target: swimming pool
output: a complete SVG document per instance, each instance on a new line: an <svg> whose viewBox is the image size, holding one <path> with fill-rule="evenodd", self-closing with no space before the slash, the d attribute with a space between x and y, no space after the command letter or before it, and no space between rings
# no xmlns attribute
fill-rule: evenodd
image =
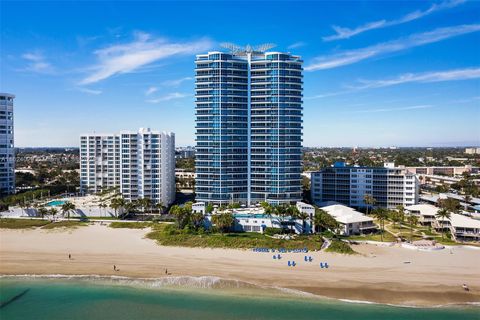
<svg viewBox="0 0 480 320"><path fill-rule="evenodd" d="M66 201L60 200L57 200L49 202L45 205L48 206L60 206L66 203Z"/></svg>

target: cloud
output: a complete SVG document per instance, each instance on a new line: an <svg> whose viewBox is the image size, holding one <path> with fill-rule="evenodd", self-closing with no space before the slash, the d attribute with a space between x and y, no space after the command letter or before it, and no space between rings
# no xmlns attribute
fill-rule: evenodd
<svg viewBox="0 0 480 320"><path fill-rule="evenodd" d="M421 73L406 73L390 79L365 80L361 79L357 81L360 84L349 85L347 90L340 91L320 94L304 98L307 100L323 98L356 92L361 90L385 87L399 85L407 83L426 83L450 81L456 81L476 79L480 78L480 68L467 68L465 69L459 69L440 71L433 71Z"/></svg>
<svg viewBox="0 0 480 320"><path fill-rule="evenodd" d="M476 79L480 78L480 68L468 68L466 69L459 69L444 71L438 71L422 73L409 73L401 75L395 78L379 80L358 80L362 84L358 86L353 86L350 88L359 90L364 89L385 87L407 83L419 82L424 83L433 82L454 81Z"/></svg>
<svg viewBox="0 0 480 320"><path fill-rule="evenodd" d="M386 54L405 50L411 48L448 39L453 37L478 31L480 30L480 24L473 24L469 25L462 25L440 28L427 32L413 34L407 37L381 43L363 48L344 51L340 53L316 58L313 63L305 67L305 71L311 71L335 68L359 62L371 58Z"/></svg>
<svg viewBox="0 0 480 320"><path fill-rule="evenodd" d="M293 49L305 46L306 44L305 42L299 41L301 42L296 42L288 46L287 49Z"/></svg>
<svg viewBox="0 0 480 320"><path fill-rule="evenodd" d="M158 88L156 87L150 87L145 91L145 95L148 96L157 91L158 91Z"/></svg>
<svg viewBox="0 0 480 320"><path fill-rule="evenodd" d="M466 2L465 0L449 0L437 4L433 4L426 10L422 11L418 10L407 14L398 19L392 20L391 21L383 20L375 21L366 23L362 25L352 29L338 26L332 26L336 33L336 34L328 36L321 38L325 41L330 41L342 39L347 39L351 37L362 33L371 30L389 27L405 23L416 20L429 15L433 13L438 11L455 7Z"/></svg>
<svg viewBox="0 0 480 320"><path fill-rule="evenodd" d="M169 86L177 87L178 86L182 83L186 81L194 80L193 79L193 77L185 77L181 78L172 80L167 80L163 82L162 81L162 85Z"/></svg>
<svg viewBox="0 0 480 320"><path fill-rule="evenodd" d="M356 111L351 112L353 113L371 113L390 112L402 111L413 110L422 109L433 108L433 106L431 105L417 105L413 106L404 107L396 108L389 108L371 109Z"/></svg>
<svg viewBox="0 0 480 320"><path fill-rule="evenodd" d="M177 55L194 54L206 50L211 47L211 43L208 39L203 39L190 42L170 42L164 39L156 39L146 33L136 32L134 41L124 44L117 44L109 46L94 52L97 58L98 63L90 69L94 71L79 82L81 85L95 83L115 75L128 73L159 60L165 59Z"/></svg>
<svg viewBox="0 0 480 320"><path fill-rule="evenodd" d="M157 98L146 100L146 102L151 103L158 103L166 101L174 100L175 99L179 99L192 96L192 94L182 93L177 92L173 92Z"/></svg>
<svg viewBox="0 0 480 320"><path fill-rule="evenodd" d="M98 95L102 93L102 91L100 90L86 88L82 87L78 87L77 90L81 92L93 95Z"/></svg>
<svg viewBox="0 0 480 320"><path fill-rule="evenodd" d="M36 52L29 52L22 54L22 58L28 61L28 63L24 70L27 71L38 73L42 73L47 74L53 73L54 70L52 66L46 59L43 54L38 51L34 51Z"/></svg>

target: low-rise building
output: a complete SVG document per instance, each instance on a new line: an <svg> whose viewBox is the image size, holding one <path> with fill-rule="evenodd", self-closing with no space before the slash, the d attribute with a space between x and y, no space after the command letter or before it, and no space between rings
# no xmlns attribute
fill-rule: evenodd
<svg viewBox="0 0 480 320"><path fill-rule="evenodd" d="M433 166L427 167L423 166L419 167L404 167L408 172L413 173L419 175L435 175L452 176L461 175L464 173L470 173L472 174L480 172L480 168L474 166L468 165L463 166Z"/></svg>
<svg viewBox="0 0 480 320"><path fill-rule="evenodd" d="M418 218L419 223L423 225L431 226L435 223L436 219L436 215L439 209L439 208L432 205L426 204L416 204L418 205L414 205L405 207L405 210L407 214L411 214L417 216Z"/></svg>
<svg viewBox="0 0 480 320"><path fill-rule="evenodd" d="M269 215L265 214L264 209L259 207L232 209L228 209L225 211L232 213L234 220L232 230L236 232L254 232L263 233L266 228L276 228L288 230L297 234L308 233L313 233L313 218L315 211L314 207L302 202L298 202L296 205L299 211L307 214L307 219L303 220L296 217ZM205 213L205 203L199 202L192 205L192 211L197 212L201 212L205 214L205 227L210 228L212 225L212 217L220 212L216 210L211 214Z"/></svg>
<svg viewBox="0 0 480 320"><path fill-rule="evenodd" d="M458 241L480 241L480 221L475 219L470 218L463 215L457 214L451 214L450 219L442 218L436 218L434 225L435 229L439 231L446 230L450 231L453 238Z"/></svg>
<svg viewBox="0 0 480 320"><path fill-rule="evenodd" d="M338 231L343 235L349 235L369 233L375 231L378 227L373 223L374 219L363 214L357 211L352 208L339 204L332 204L321 208L329 214L340 224L340 228Z"/></svg>

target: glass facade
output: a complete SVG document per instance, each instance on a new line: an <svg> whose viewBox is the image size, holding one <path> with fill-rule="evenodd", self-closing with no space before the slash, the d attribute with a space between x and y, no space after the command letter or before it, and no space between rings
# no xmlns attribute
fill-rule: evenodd
<svg viewBox="0 0 480 320"><path fill-rule="evenodd" d="M0 196L3 196L15 193L15 163L14 140L14 124L13 105L14 95L4 93L0 93Z"/></svg>
<svg viewBox="0 0 480 320"><path fill-rule="evenodd" d="M196 63L196 188L196 201L219 203L239 202L249 204L264 201L275 203L301 201L302 101L302 60L297 56L281 53L240 52L235 54L212 52L207 54L197 56Z"/></svg>

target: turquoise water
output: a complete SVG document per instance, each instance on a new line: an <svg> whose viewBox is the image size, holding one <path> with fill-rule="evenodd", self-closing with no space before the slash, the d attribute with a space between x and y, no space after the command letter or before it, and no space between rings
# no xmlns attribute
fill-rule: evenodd
<svg viewBox="0 0 480 320"><path fill-rule="evenodd" d="M65 280L13 278L0 278L0 299L2 304L23 292L17 299L0 308L0 319L100 319L104 320L113 319L117 320L130 319L250 319L279 319L300 320L304 319L337 320L345 319L364 320L386 319L390 320L403 319L416 320L414 319L429 320L480 319L480 308L474 307L440 308L424 309L395 307L376 305L348 303L302 297L270 297L252 294L237 294L214 289L194 289L188 290L160 288L149 288L79 280Z"/></svg>
<svg viewBox="0 0 480 320"><path fill-rule="evenodd" d="M52 201L46 204L48 206L60 206L66 203L66 201L58 200L54 200L56 201Z"/></svg>

